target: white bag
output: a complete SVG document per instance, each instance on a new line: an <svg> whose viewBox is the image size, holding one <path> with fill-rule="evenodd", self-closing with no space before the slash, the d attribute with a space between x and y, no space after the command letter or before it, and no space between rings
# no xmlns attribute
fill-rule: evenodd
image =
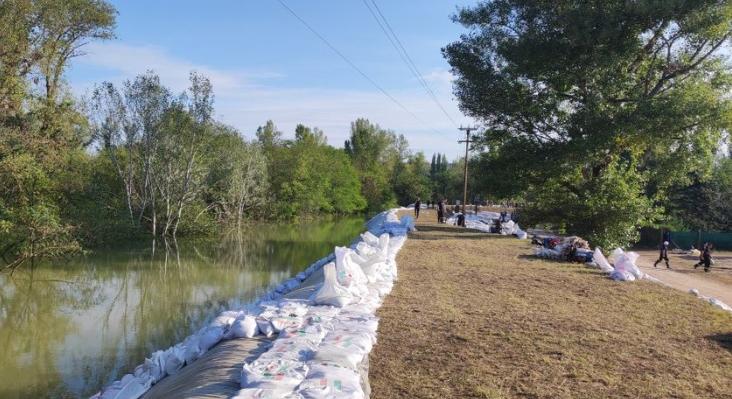
<svg viewBox="0 0 732 399"><path fill-rule="evenodd" d="M274 328L268 318L260 316L255 319L257 325L260 332L267 337L271 337L274 333Z"/></svg>
<svg viewBox="0 0 732 399"><path fill-rule="evenodd" d="M292 392L306 376L308 369L306 364L302 362L284 359L280 359L262 360L258 359L253 362L243 365L241 380L241 388L251 388L274 389Z"/></svg>
<svg viewBox="0 0 732 399"><path fill-rule="evenodd" d="M360 374L355 371L333 365L323 364L314 364L311 368L306 378L300 385L297 392L304 398L309 399L364 399L365 395L361 386L360 378Z"/></svg>
<svg viewBox="0 0 732 399"><path fill-rule="evenodd" d="M144 382L136 378L131 374L127 374L120 380L113 383L104 390L100 397L103 399L136 399L142 396L150 387L150 381Z"/></svg>
<svg viewBox="0 0 732 399"><path fill-rule="evenodd" d="M185 351L181 344L175 346L170 348L166 351L164 356L165 360L165 372L169 375L173 375L177 373L185 364Z"/></svg>
<svg viewBox="0 0 732 399"><path fill-rule="evenodd" d="M594 252L593 256L593 260L603 272L608 273L613 273L614 269L607 260L598 246Z"/></svg>
<svg viewBox="0 0 732 399"><path fill-rule="evenodd" d="M313 295L312 300L317 304L326 305L330 305L338 307L342 307L352 302L353 298L352 294L338 283L336 275L336 269L335 264L331 262L323 267L324 273L324 281L322 287Z"/></svg>
<svg viewBox="0 0 732 399"><path fill-rule="evenodd" d="M231 329L228 335L228 338L251 338L255 336L259 333L259 329L255 317L251 315L247 315L242 318L237 319L232 325Z"/></svg>
<svg viewBox="0 0 732 399"><path fill-rule="evenodd" d="M319 347L314 358L314 362L334 364L343 367L356 370L367 354L371 351L373 344L373 338L368 332L346 331L341 331L336 327L337 330L327 335Z"/></svg>
<svg viewBox="0 0 732 399"><path fill-rule="evenodd" d="M201 351L203 352L207 351L221 341L223 337L224 333L224 328L216 326L207 327L207 328L200 332L198 345Z"/></svg>

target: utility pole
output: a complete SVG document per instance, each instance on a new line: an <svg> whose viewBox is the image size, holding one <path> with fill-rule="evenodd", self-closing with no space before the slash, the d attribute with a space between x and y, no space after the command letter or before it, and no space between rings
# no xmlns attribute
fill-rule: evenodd
<svg viewBox="0 0 732 399"><path fill-rule="evenodd" d="M470 134L472 130L477 130L477 127L469 127L471 126L463 127L462 124L458 130L466 132L466 139L457 141L460 143L465 143L465 153L464 176L464 188L462 210L463 215L467 215L467 207L466 209L467 201L467 185L469 153L469 145L472 141L470 139Z"/></svg>

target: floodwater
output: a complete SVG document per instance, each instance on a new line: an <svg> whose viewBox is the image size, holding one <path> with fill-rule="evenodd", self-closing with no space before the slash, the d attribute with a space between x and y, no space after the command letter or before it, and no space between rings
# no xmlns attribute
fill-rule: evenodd
<svg viewBox="0 0 732 399"><path fill-rule="evenodd" d="M282 281L305 269L309 264L331 252L335 245L348 245L364 228L364 219L356 217L307 222L294 225L269 225L247 226L245 231L230 232L216 239L179 241L175 244L158 244L153 252L151 243L121 249L101 250L70 260L36 265L11 275L0 275L0 398L64 398L88 397L105 385L131 371L155 350L168 348L202 327L223 310L242 307Z"/></svg>

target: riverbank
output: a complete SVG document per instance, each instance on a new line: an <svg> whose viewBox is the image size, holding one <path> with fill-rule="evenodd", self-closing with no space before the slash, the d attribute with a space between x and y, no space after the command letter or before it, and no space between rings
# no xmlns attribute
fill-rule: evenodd
<svg viewBox="0 0 732 399"><path fill-rule="evenodd" d="M434 211L424 211L417 223L418 232L412 233L398 256L399 280L376 314L380 317L379 340L370 357L370 379L373 398L603 398L607 397L680 398L732 398L732 316L688 294L651 282L617 283L598 271L581 265L534 259L529 242L435 224Z"/></svg>

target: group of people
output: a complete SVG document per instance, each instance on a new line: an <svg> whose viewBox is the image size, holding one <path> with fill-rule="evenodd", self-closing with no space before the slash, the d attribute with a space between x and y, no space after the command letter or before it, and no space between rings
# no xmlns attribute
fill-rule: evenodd
<svg viewBox="0 0 732 399"><path fill-rule="evenodd" d="M696 269L700 266L704 266L704 271L709 273L712 262L712 251L714 247L713 243L708 242L703 245L699 255L699 261L694 265L694 269ZM671 270L668 255L668 251L671 239L670 232L667 231L663 233L663 241L660 247L659 259L654 264L655 268L661 261L665 261L666 267Z"/></svg>
<svg viewBox="0 0 732 399"><path fill-rule="evenodd" d="M436 202L427 200L427 208L431 208L436 207L437 211L438 223L446 223L446 215L445 208L446 200L443 199ZM418 219L422 203L421 202L420 198L417 198L414 205L414 209L415 219Z"/></svg>

